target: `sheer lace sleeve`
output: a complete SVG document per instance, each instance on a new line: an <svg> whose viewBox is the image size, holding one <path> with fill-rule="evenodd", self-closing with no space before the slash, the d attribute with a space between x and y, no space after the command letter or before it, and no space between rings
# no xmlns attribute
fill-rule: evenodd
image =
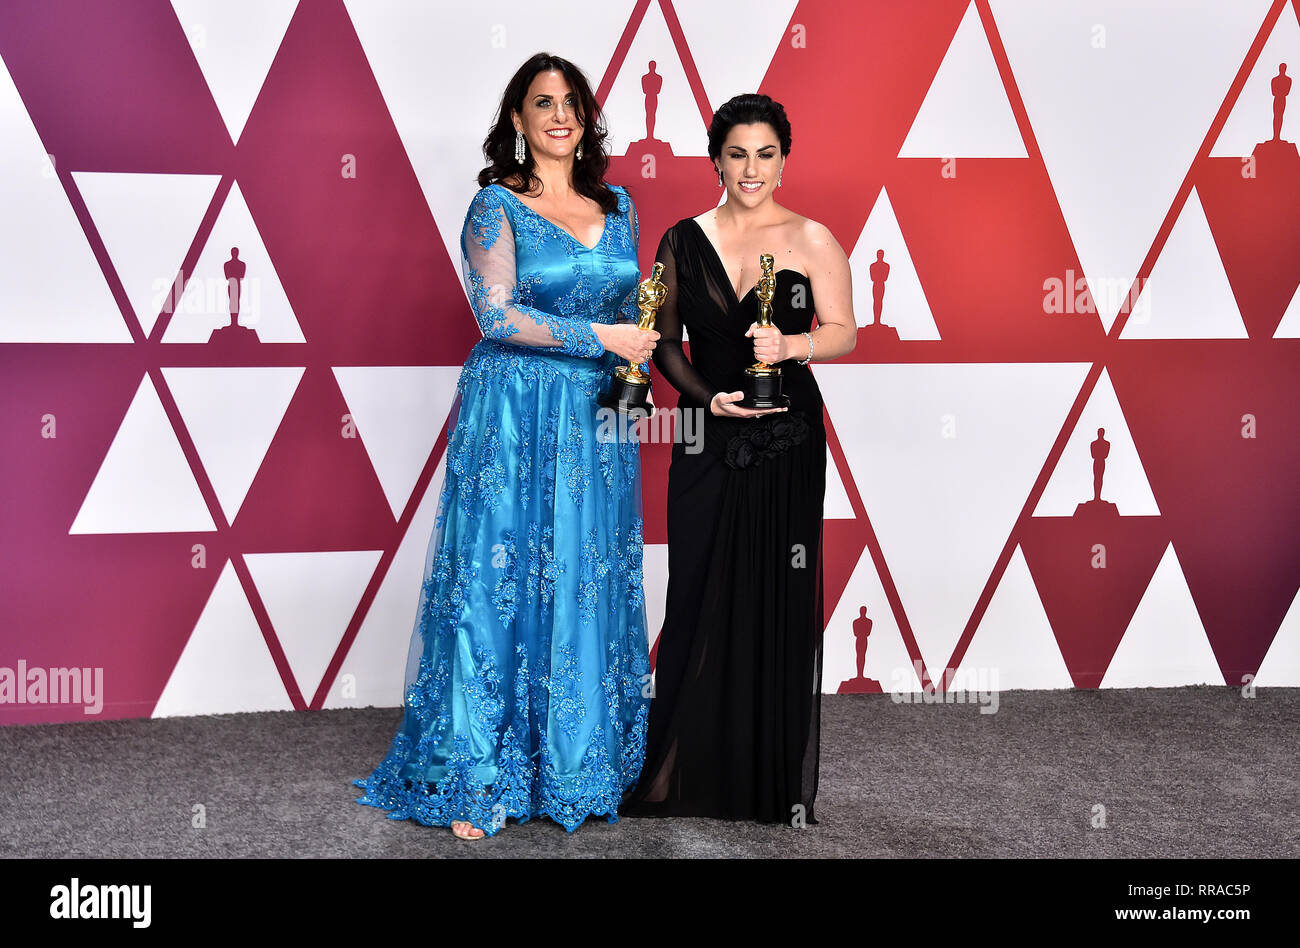
<svg viewBox="0 0 1300 948"><path fill-rule="evenodd" d="M596 358L605 352L589 321L548 313L519 302L516 297L515 241L509 218L500 196L486 188L479 192L471 203L461 235L463 277L472 308L485 338L528 347L557 348L566 354Z"/></svg>
<svg viewBox="0 0 1300 948"><path fill-rule="evenodd" d="M620 193L621 200L626 201L628 213L628 228L631 238L633 256L637 255L639 248L639 225L634 205L630 196L623 189L619 188L616 193ZM620 305L619 310L619 321L639 322L639 311L637 305L639 283L633 286Z"/></svg>
<svg viewBox="0 0 1300 948"><path fill-rule="evenodd" d="M633 256L637 256L639 249L639 224L634 205L629 194L622 188L614 186L616 191L620 196L620 207L626 202L628 217L628 232L630 236ZM622 321L639 322L640 314L637 302L639 294L639 280L632 287L620 305L618 319ZM649 373L649 360L640 364L641 371Z"/></svg>
<svg viewBox="0 0 1300 948"><path fill-rule="evenodd" d="M655 365L679 393L703 406L708 406L716 393L688 360L682 347L682 322L677 308L678 294L678 281L676 267L677 241L676 228L670 228L661 240L655 260L664 264L663 282L666 286L666 296L657 314L655 328L661 334L652 357Z"/></svg>

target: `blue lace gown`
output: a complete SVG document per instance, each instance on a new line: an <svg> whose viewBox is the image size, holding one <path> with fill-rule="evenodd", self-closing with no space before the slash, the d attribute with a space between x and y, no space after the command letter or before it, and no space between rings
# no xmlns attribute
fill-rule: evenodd
<svg viewBox="0 0 1300 948"><path fill-rule="evenodd" d="M620 799L639 777L644 758L649 670L643 588L639 445L611 424L595 402L618 358L604 350L589 323L635 319L638 275L636 213L625 190L614 185L619 209L606 215L603 235L592 249L529 208L504 186L490 185L473 198L461 234L464 280L485 338L474 347L460 375L436 524L429 546L405 677L404 716L386 756L369 777L353 781L366 792L357 802L389 810L388 817L441 826L466 819L492 836L507 820L545 815L572 831L590 814L616 822Z"/></svg>

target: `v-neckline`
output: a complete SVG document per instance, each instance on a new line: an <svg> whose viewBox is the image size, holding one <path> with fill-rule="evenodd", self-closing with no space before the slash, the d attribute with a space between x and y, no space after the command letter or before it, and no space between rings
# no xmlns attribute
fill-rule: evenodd
<svg viewBox="0 0 1300 948"><path fill-rule="evenodd" d="M709 247L715 262L720 269L726 284L731 291L731 295L733 302L733 307L739 305L749 294L755 290L756 286L751 286L743 295L739 295L731 281L724 262L720 253L708 234L696 218L688 218L698 229L705 242ZM774 279L777 274L784 272L793 272L808 279L806 275L794 268L782 267L774 271Z"/></svg>
<svg viewBox="0 0 1300 948"><path fill-rule="evenodd" d="M603 244L609 225L610 212L606 212L604 216L604 223L599 237L596 244L589 246L585 244L569 231L531 207L508 188L498 183L497 186L510 195L518 205L548 224L561 233L568 237L586 252L594 252Z"/></svg>

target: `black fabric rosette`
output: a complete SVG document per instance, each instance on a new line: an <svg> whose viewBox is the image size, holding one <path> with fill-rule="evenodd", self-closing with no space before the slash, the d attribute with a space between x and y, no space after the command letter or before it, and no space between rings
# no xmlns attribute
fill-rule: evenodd
<svg viewBox="0 0 1300 948"><path fill-rule="evenodd" d="M806 440L810 432L810 427L802 412L786 411L748 420L738 420L726 442L724 457L726 464L733 469L741 470L753 467L782 454Z"/></svg>

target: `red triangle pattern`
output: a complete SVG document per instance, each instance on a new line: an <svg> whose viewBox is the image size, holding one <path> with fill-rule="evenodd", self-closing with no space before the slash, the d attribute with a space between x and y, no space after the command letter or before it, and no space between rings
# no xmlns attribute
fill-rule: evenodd
<svg viewBox="0 0 1300 948"><path fill-rule="evenodd" d="M7 518L0 664L13 653L41 665L102 665L116 696L108 718L149 714L227 558L231 559L296 708L320 708L446 449L445 428L401 517L394 521L363 446L339 435L347 409L330 367L340 365L458 365L479 336L435 221L345 8L339 0L299 4L237 147L232 144L178 22L163 0L125 0L99 12L65 0L6 4L0 11L0 51L125 317L130 307L69 170L221 174L221 184L182 267L190 275L232 184L238 182L307 340L306 345L162 346L166 314L147 340L129 317L134 345L0 345L0 383L14 423L0 430L5 496L26 498ZM1300 171L1271 165L1245 180L1238 161L1207 156L1278 16L1299 14L1291 0L1278 0L1260 29L1137 276L1148 276L1192 187L1199 193L1251 339L1235 341L1120 341L1124 312L1106 334L1097 318L1043 319L1042 274L1082 270L987 0L974 0L1029 157L962 160L958 177L944 178L936 161L896 157L970 0L849 5L803 0L791 18L818 47L780 43L759 89L784 103L796 127L781 200L826 225L851 250L881 189L887 188L942 339L934 342L860 342L853 363L1088 362L1094 364L1026 500L945 669L924 668L926 682L958 667L1017 544L1021 547L1076 686L1097 687L1170 539L1227 683L1256 672L1300 584L1300 492L1286 479L1300 469L1300 341L1271 337L1300 280ZM68 528L141 378L151 378L218 529L215 534L68 535ZM160 370L172 365L304 365L305 374L235 523L227 522ZM300 694L242 557L245 552L379 548L385 552L316 694ZM1031 516L1103 367L1108 369L1162 515L1097 523ZM719 199L708 159L674 156L666 146L655 151L654 177L643 176L645 148L612 158L610 178L628 185L640 211L643 268L653 261L659 233ZM853 418L828 418L828 450L848 493L854 519L826 522L823 552L828 620L861 556L870 555L912 658L919 650L841 444L854 436ZM712 109L671 0L639 0L602 74L598 96L609 93L652 1L659 4L679 62L700 111L702 137ZM662 544L668 444L644 448L646 541ZM81 719L80 709L3 705L0 722ZM46 413L59 414L78 437L37 442L25 427ZM1106 571L1091 570L1081 550L1106 542L1112 559ZM345 179L338 164L360 144L364 173ZM46 591L72 579L77 594L48 601ZM206 549L208 570L189 567L194 543ZM412 258L426 265L398 269L388 263ZM664 408L675 400L668 385L659 385Z"/></svg>

